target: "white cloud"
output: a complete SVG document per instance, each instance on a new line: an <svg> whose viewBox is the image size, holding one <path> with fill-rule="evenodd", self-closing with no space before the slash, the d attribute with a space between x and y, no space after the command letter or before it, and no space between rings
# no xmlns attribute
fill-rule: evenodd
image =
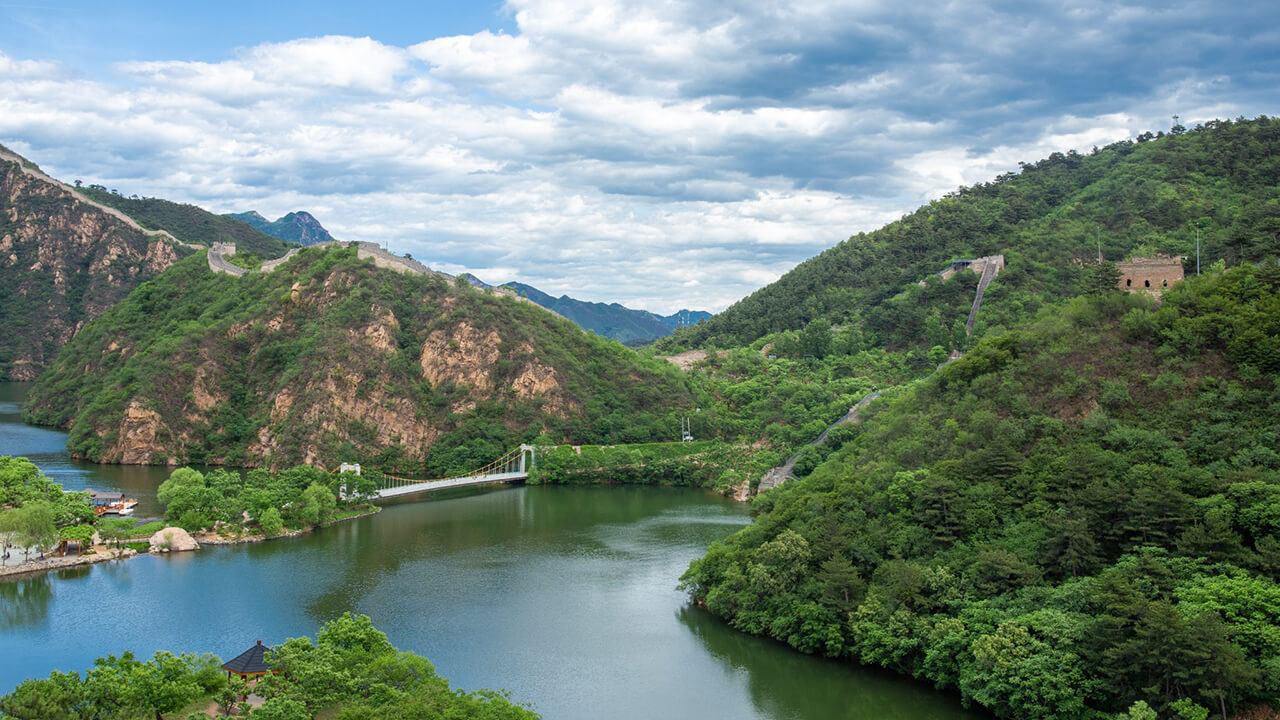
<svg viewBox="0 0 1280 720"><path fill-rule="evenodd" d="M227 101L265 99L281 93L295 94L300 91L383 94L395 91L398 76L408 67L412 57L406 50L387 46L368 38L326 36L258 46L239 52L235 60L217 63L177 61L118 63L118 69L138 81L177 92L194 94Z"/></svg>
<svg viewBox="0 0 1280 720"><path fill-rule="evenodd" d="M41 61L14 59L0 52L0 78L12 79L17 78L32 78L53 77L60 73L55 63Z"/></svg>
<svg viewBox="0 0 1280 720"><path fill-rule="evenodd" d="M746 3L736 0L509 0L517 31L431 38L401 48L370 39L326 35L232 50L224 61L119 62L117 79L91 81L53 62L0 56L0 138L59 175L230 212L255 209L273 217L301 208L312 212L340 238L379 241L450 271L470 270L491 283L520 279L548 292L669 312L684 306L719 310L851 233L872 229L959 185L980 182L1056 151L1081 150L1165 125L1175 111L1188 123L1213 117L1275 113L1275 9L1249 2L1228 17L1192 3L1144 7L1084 3L1008 10L962 4L828 0Z"/></svg>

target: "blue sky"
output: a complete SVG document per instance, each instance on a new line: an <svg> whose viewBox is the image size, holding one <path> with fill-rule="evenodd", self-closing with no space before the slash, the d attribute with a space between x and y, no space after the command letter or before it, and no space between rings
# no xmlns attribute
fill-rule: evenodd
<svg viewBox="0 0 1280 720"><path fill-rule="evenodd" d="M112 64L123 61L182 59L212 62L224 59L233 48L328 35L368 36L384 43L406 46L430 37L467 34L483 30L511 32L515 27L512 14L499 2L480 0L463 3L412 2L351 3L320 0L303 3L276 2L269 0L221 0L216 3L186 2L146 2L86 0L21 0L17 2L0 2L0 48L10 56L57 60L86 74L101 76L110 73Z"/></svg>
<svg viewBox="0 0 1280 720"><path fill-rule="evenodd" d="M489 282L521 280L550 292L668 312L683 306L718 310L849 235L879 226L961 185L980 182L1056 151L1081 150L1168 126L1175 112L1188 124L1219 117L1276 115L1280 106L1280 12L1274 2L1149 2L951 2L671 0L511 0L505 3L225 3L201 8L182 3L0 2L0 140L60 176L230 212L255 209L272 218L298 208L311 211L340 238L379 241L452 273L467 269Z"/></svg>

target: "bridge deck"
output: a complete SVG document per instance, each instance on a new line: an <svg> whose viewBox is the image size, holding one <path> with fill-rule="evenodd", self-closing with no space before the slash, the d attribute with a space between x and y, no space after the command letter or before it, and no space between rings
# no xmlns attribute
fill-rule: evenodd
<svg viewBox="0 0 1280 720"><path fill-rule="evenodd" d="M402 486L381 489L372 499L376 500L448 488L527 479L529 473L521 471L513 472L495 473L451 479L427 481Z"/></svg>

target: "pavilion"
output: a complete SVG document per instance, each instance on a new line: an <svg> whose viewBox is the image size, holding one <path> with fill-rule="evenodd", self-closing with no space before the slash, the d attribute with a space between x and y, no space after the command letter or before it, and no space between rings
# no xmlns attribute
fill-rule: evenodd
<svg viewBox="0 0 1280 720"><path fill-rule="evenodd" d="M273 672L264 659L265 652L271 649L262 643L260 638L256 644L236 657L230 660L221 666L228 674L228 680L233 674L238 675L243 679L260 676Z"/></svg>

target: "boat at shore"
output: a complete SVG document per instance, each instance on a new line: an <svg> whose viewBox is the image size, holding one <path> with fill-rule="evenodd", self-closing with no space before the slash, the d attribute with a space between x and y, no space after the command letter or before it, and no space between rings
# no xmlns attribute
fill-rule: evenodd
<svg viewBox="0 0 1280 720"><path fill-rule="evenodd" d="M119 492L89 490L89 500L96 515L117 515L124 516L131 515L138 503L137 499L130 498Z"/></svg>

